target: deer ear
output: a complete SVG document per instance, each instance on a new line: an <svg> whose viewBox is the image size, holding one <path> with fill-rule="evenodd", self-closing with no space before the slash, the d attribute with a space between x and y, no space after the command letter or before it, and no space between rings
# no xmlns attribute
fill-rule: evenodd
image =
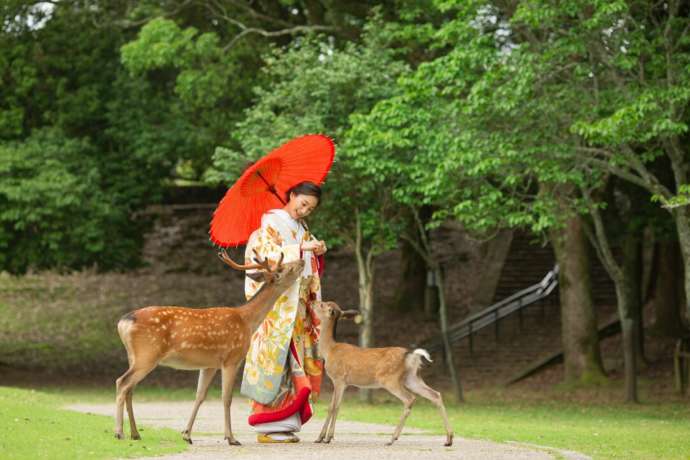
<svg viewBox="0 0 690 460"><path fill-rule="evenodd" d="M346 319L354 319L358 314L359 316L359 311L350 309L351 310L346 310L342 312L341 317L341 318Z"/></svg>

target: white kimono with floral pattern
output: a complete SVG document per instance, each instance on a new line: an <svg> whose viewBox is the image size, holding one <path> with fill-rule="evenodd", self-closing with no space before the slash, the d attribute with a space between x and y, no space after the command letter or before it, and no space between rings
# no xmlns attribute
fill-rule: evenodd
<svg viewBox="0 0 690 460"><path fill-rule="evenodd" d="M294 395L294 377L300 377L304 381L311 380L312 390L318 394L323 366L317 355L316 344L318 333L311 310L311 302L322 299L316 258L311 251L300 251L300 244L312 237L301 223L291 218L287 212L281 209L275 209L263 214L261 225L250 237L246 247L245 262L252 263L255 249L261 258L276 262L284 255L284 262L305 258L305 268L301 277L281 296L253 336L246 359L241 389L242 394L254 401L253 411L268 411L290 405L288 399ZM245 294L248 300L260 289L263 283L252 280L250 270L245 280ZM291 339L295 347L297 360L290 352Z"/></svg>

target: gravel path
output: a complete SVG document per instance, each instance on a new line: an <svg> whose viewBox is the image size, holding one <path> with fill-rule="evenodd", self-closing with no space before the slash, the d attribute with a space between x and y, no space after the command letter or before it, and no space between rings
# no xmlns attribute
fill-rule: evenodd
<svg viewBox="0 0 690 460"><path fill-rule="evenodd" d="M222 404L216 400L207 401L200 409L192 436L194 444L184 453L155 458L169 460L226 460L230 454L235 458L250 460L267 460L271 459L290 460L322 460L327 455L329 460L359 459L364 460L394 460L490 459L531 460L561 458L573 460L583 460L589 458L578 453L512 443L508 444L458 438L457 433L462 433L462 427L455 427L456 435L453 447L443 447L444 435L430 435L421 430L405 427L399 440L391 446L384 446L392 433L394 426L338 420L335 435L331 444L314 444L324 419L314 419L305 425L299 435L302 441L295 444L270 445L257 443L255 434L245 420L250 409L246 400L235 397L232 410L233 431L236 437L244 445L230 447L223 441L222 426ZM140 429L147 426L166 427L182 431L192 407L192 402L162 402L140 403L134 402L134 409ZM114 415L114 404L79 404L66 407L71 410L106 415ZM147 436L144 429L142 437ZM125 434L129 435L125 426Z"/></svg>

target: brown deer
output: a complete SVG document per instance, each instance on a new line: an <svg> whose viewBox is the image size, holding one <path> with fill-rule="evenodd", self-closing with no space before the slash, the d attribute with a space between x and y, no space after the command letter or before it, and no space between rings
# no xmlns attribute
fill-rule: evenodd
<svg viewBox="0 0 690 460"><path fill-rule="evenodd" d="M262 288L244 305L238 307L192 308L169 306L150 306L133 311L122 317L118 323L118 331L128 355L129 368L116 382L116 414L115 437L123 440L123 407L126 403L132 439L140 439L132 409L132 393L136 385L159 364L177 369L200 370L195 402L192 413L186 428L183 432L183 439L190 443L192 427L199 408L206 397L211 382L217 370L221 368L224 415L224 436L230 445L240 445L232 433L230 410L233 389L236 373L248 350L252 335L270 311L279 297L300 275L304 268L304 260L299 260L283 264L282 258L275 264L256 258L254 264L238 265L223 251L218 255L225 263L238 270L261 269L254 275L264 282Z"/></svg>
<svg viewBox="0 0 690 460"><path fill-rule="evenodd" d="M319 353L325 360L326 373L334 384L334 390L327 417L316 443L329 443L334 435L335 423L344 392L347 386L351 385L363 388L384 388L402 401L404 405L404 411L391 439L386 445L391 445L399 436L414 403L416 394L429 400L438 407L444 422L446 433L445 446L452 446L453 436L447 417L441 394L428 386L417 374L423 357L431 362L429 354L423 348L412 351L399 347L373 348L363 348L335 341L334 330L338 320L342 318L352 318L359 313L355 310L342 311L335 302L320 302L315 305L314 310L321 322L321 333L318 345Z"/></svg>

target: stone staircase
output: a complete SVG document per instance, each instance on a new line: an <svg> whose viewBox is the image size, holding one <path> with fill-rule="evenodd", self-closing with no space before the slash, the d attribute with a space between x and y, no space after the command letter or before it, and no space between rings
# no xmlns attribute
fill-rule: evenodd
<svg viewBox="0 0 690 460"><path fill-rule="evenodd" d="M512 244L503 268L493 301L496 302L541 280L546 273L553 268L556 262L552 247L548 245L544 245L535 240L533 236L519 232L514 235ZM591 259L592 266L591 271L594 300L596 305L615 304L615 291L614 286L605 269L592 250Z"/></svg>
<svg viewBox="0 0 690 460"><path fill-rule="evenodd" d="M555 351L561 347L561 318L557 289L551 296L522 310L522 314L515 314L499 321L498 327L487 327L474 335L472 341L465 339L454 345L455 357L463 384L468 390L502 384L521 370L543 356ZM555 264L555 258L551 247L534 244L531 236L517 233L514 238L501 275L494 300L498 301L540 281ZM594 299L600 324L615 314L615 293L613 285L601 264L593 257L592 280ZM439 385L449 385L442 358L438 356L430 372Z"/></svg>

